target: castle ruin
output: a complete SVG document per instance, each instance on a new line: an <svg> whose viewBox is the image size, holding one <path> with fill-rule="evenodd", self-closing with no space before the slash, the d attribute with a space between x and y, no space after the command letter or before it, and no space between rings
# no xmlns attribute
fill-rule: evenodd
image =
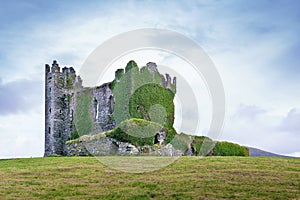
<svg viewBox="0 0 300 200"><path fill-rule="evenodd" d="M106 131L114 129L118 125L113 118L115 99L112 87L111 88L112 82L120 82L120 76L121 75L127 72L122 69L118 69L115 74L115 80L109 83L105 83L100 86L89 88L83 87L81 78L76 73L73 67L64 67L61 72L58 62L54 60L51 67L47 63L45 66L45 148L44 157L52 154L67 155L68 150L67 148L66 141L72 139L72 135L76 133L76 129L74 119L74 113L76 112L78 101L78 96L83 93L89 97L89 114L92 119L92 130L88 134L94 134L100 131ZM176 90L176 77L172 79L167 73L166 76L160 74L161 78L160 85L166 88ZM155 73L157 72L157 64L149 62L146 66L153 78Z"/></svg>

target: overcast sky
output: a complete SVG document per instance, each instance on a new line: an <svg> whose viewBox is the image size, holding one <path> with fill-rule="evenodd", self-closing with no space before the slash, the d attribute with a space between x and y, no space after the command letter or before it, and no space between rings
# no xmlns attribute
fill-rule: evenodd
<svg viewBox="0 0 300 200"><path fill-rule="evenodd" d="M226 119L220 140L226 140L249 146L256 147L276 153L300 156L300 55L300 2L295 0L269 1L260 0L218 1L40 1L12 0L10 1L0 1L0 158L17 157L43 156L44 146L44 65L55 59L63 66L73 66L78 71L85 60L92 51L103 42L110 38L123 32L141 28L154 28L167 29L179 32L197 42L206 52L215 64L223 82L226 98ZM167 60L167 56L153 56L150 61L159 63ZM145 65L147 61L140 58L137 65Z"/></svg>

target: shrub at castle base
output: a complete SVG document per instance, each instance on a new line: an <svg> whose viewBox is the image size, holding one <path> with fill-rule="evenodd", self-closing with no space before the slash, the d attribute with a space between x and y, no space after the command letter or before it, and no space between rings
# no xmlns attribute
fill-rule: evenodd
<svg viewBox="0 0 300 200"><path fill-rule="evenodd" d="M248 150L235 144L229 143L217 143L214 149L212 149L215 143L209 138L202 136L191 136L184 134L177 134L173 127L174 121L174 100L176 89L176 77L172 79L167 73L165 76L159 73L156 64L151 62L140 69L134 61L130 61L124 69L118 69L115 73L115 79L111 82L107 83L91 88L83 87L81 78L77 76L73 68L64 67L61 72L58 63L54 61L50 71L50 66L46 64L45 105L45 156L54 154L61 155L78 156L93 155L97 156L112 155L152 155L169 156L192 155L233 155L248 156Z"/></svg>
<svg viewBox="0 0 300 200"><path fill-rule="evenodd" d="M249 149L247 148L234 143L220 141L214 141L210 138L205 136L192 136L183 133L175 135L175 137L171 142L171 143L175 149L179 149L183 154L184 155L188 155L209 156L249 156Z"/></svg>

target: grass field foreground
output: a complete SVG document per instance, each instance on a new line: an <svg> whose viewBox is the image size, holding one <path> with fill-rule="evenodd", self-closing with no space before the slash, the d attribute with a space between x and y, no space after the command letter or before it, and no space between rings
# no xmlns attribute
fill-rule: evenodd
<svg viewBox="0 0 300 200"><path fill-rule="evenodd" d="M264 157L181 157L173 163L166 167L158 170L146 173L126 173L114 170L102 164L93 157L49 157L45 158L33 158L0 160L0 199L104 199L219 199L227 198L240 199L300 199L300 159ZM120 157L121 164L127 157Z"/></svg>

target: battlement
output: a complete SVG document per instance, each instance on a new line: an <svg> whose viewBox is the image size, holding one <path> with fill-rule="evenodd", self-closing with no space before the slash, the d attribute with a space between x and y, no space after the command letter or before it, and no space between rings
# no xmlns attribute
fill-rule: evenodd
<svg viewBox="0 0 300 200"><path fill-rule="evenodd" d="M50 65L48 64L45 65L45 69L47 80L57 84L53 84L63 89L65 89L82 88L82 80L79 75L77 77L75 69L72 67L63 67L61 72L60 67L57 61L55 59L52 64L51 71L50 69Z"/></svg>
<svg viewBox="0 0 300 200"><path fill-rule="evenodd" d="M146 64L147 67L152 77L154 77L155 72L159 71L157 70L157 66L156 63L150 62Z"/></svg>
<svg viewBox="0 0 300 200"><path fill-rule="evenodd" d="M59 72L58 73L60 72L60 68L59 65L55 59L52 64L51 71L53 73Z"/></svg>
<svg viewBox="0 0 300 200"><path fill-rule="evenodd" d="M161 80L159 84L163 87L167 88L171 90L175 93L176 91L176 77L173 77L173 81L172 82L172 77L168 74L163 75L159 73L157 68L157 64L153 62L148 62L145 67L143 67L140 69L139 69L134 61L130 61L125 69L117 69L115 72L115 77L114 82L115 80L118 84L120 82L124 74L129 72L132 69L134 69L139 72L142 73L143 68L147 68L153 80L154 79L156 78L154 77L159 75ZM154 81L154 82L158 83L155 81ZM128 66L129 65L131 66Z"/></svg>

